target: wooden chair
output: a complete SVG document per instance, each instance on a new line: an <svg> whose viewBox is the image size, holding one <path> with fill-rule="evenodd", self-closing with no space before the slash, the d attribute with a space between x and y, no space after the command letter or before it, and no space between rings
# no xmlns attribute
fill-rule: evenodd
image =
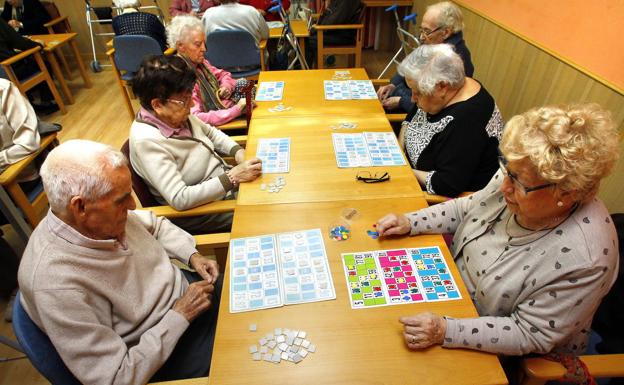
<svg viewBox="0 0 624 385"><path fill-rule="evenodd" d="M169 206L160 205L154 198L145 182L134 170L130 164L129 169L131 173L132 187L143 209L152 211L155 215L166 217L170 219L174 218L189 217L230 212L234 211L236 204L236 200L225 200L213 202L187 210L179 211ZM197 243L214 249L220 269L224 269L227 256L227 249L229 245L230 235L229 231L221 233L216 233L199 235L195 236ZM121 151L130 163L130 158L129 139L122 146Z"/></svg>
<svg viewBox="0 0 624 385"><path fill-rule="evenodd" d="M35 228L41 219L41 215L49 202L43 188L34 192L30 198L25 193L17 182L17 178L24 169L29 165L33 163L44 150L55 147L58 143L56 133L52 133L42 138L39 149L25 158L9 166L5 171L0 174L0 185L4 186L7 192L17 207L21 209L32 228Z"/></svg>
<svg viewBox="0 0 624 385"><path fill-rule="evenodd" d="M449 200L454 199L453 198L446 196L434 194L431 194L424 192L424 197L428 204L431 205L445 202ZM459 197L464 197L473 194L473 192L462 192L462 193L457 196Z"/></svg>
<svg viewBox="0 0 624 385"><path fill-rule="evenodd" d="M248 129L251 118L253 111L253 89L255 88L255 84L250 81L245 88L241 90L245 95L246 100L245 117L243 118L238 118L234 120L216 127L222 131L243 130ZM242 140L243 138L239 136L239 140ZM246 143L246 136L244 140ZM234 140L238 142L235 138ZM241 144L243 147L245 146Z"/></svg>
<svg viewBox="0 0 624 385"><path fill-rule="evenodd" d="M353 55L354 59L349 66L352 67L361 67L364 23L362 23L365 10L363 6L359 12L359 16L360 24L326 25L314 25L313 27L317 32L317 69L324 69L324 57L327 55L334 55L338 54ZM356 33L354 45L326 46L324 42L324 31L339 31L341 30L355 30Z"/></svg>
<svg viewBox="0 0 624 385"><path fill-rule="evenodd" d="M45 8L51 19L51 20L43 25L47 29L49 34L55 34L68 33L73 32L67 16L61 16L59 11L55 3L48 1L41 1L41 3ZM64 55L59 50L55 50L54 53L58 58L60 60L68 80L72 80L72 75Z"/></svg>
<svg viewBox="0 0 624 385"><path fill-rule="evenodd" d="M537 357L535 358L528 358L523 361L522 367L526 376L521 384L526 385L541 385L550 380L557 380L562 378L565 373L565 369L560 363ZM587 365L589 371L594 378L615 377L624 377L624 354L600 354L598 355L586 355L578 357Z"/></svg>
<svg viewBox="0 0 624 385"><path fill-rule="evenodd" d="M2 69L6 74L9 80L15 84L22 94L26 96L26 92L39 84L43 82L47 83L62 114L66 114L67 111L64 103L49 73L41 55L41 47L33 47L9 58L1 62ZM12 65L32 56L35 60L40 70L39 72L21 81L18 78L13 70Z"/></svg>

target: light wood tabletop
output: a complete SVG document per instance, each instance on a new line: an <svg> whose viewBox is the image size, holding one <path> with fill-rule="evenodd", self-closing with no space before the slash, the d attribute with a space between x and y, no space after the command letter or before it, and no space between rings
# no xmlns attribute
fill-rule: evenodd
<svg viewBox="0 0 624 385"><path fill-rule="evenodd" d="M389 212L405 212L425 207L427 203L421 198L392 199L252 206L238 206L234 220L231 237L243 237L318 228L322 231L337 299L328 301L309 303L235 314L229 313L229 265L226 270L209 379L210 384L465 384L507 384L506 379L496 355L461 349L446 349L438 346L415 352L407 349L402 339L402 326L398 321L398 317L426 311L457 317L473 317L477 314L441 236L433 235L374 240L365 233L377 219ZM440 302L389 306L354 310L350 307L345 275L341 262L341 253L436 245L440 247L462 294L463 299ZM316 351L298 364L287 362L275 364L264 361L253 361L248 351L249 346L258 344L258 340L276 328L287 328L306 331L308 340L316 345ZM351 224L351 238L341 242L330 240L327 235L329 226L341 217L342 210L354 207L359 213ZM249 324L257 324L257 332L249 332Z"/></svg>
<svg viewBox="0 0 624 385"><path fill-rule="evenodd" d="M338 168L332 140L332 133L351 133L368 131L377 132L391 132L391 127L383 115L371 114L372 115L339 117L327 116L315 116L272 120L266 119L252 120L249 137L246 147L247 158L255 156L259 139L290 137L290 171L286 174L264 174L254 182L240 184L237 205L268 204L360 199L422 197L423 193L408 163L403 166L391 166L356 168ZM390 181L378 183L366 183L356 180L356 174L363 171L380 175L387 171L390 175ZM271 193L267 190L261 190L261 185L273 183L278 175L282 176L287 184L277 193ZM358 124L357 129L331 129L332 125L336 126L345 121Z"/></svg>
<svg viewBox="0 0 624 385"><path fill-rule="evenodd" d="M360 100L326 100L324 93L324 80L331 80L337 70L333 69L292 71L269 71L261 72L259 76L259 83L267 81L285 81L282 101L262 102L257 102L257 106L253 112L252 119L320 115L334 115L334 116L367 114L371 113L384 114L383 108L378 99ZM337 71L349 71L351 80L370 80L364 68L352 68ZM272 112L268 110L274 107L280 103L290 109L278 112Z"/></svg>
<svg viewBox="0 0 624 385"><path fill-rule="evenodd" d="M86 87L91 88L92 84L85 67L77 46L76 39L77 33L71 33L36 35L29 36L32 40L44 45L44 51L54 74L67 100L68 104L74 104L74 98L69 88L55 56L55 51L61 56L60 48L67 44L70 46L80 73ZM71 73L68 78L71 80Z"/></svg>
<svg viewBox="0 0 624 385"><path fill-rule="evenodd" d="M309 31L307 27L307 21L303 20L296 19L292 19L290 22L291 28L294 34L298 38L304 38L309 36ZM282 36L283 27L278 28L269 28L269 38L278 38Z"/></svg>

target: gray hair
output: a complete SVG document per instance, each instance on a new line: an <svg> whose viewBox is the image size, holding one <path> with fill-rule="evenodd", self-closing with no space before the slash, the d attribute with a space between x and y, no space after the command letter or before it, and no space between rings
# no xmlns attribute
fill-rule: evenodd
<svg viewBox="0 0 624 385"><path fill-rule="evenodd" d="M461 11L458 6L453 3L448 1L438 3L434 4L427 7L426 12L431 11L438 11L438 16L437 18L439 27L450 27L454 33L462 31L464 27L463 16Z"/></svg>
<svg viewBox="0 0 624 385"><path fill-rule="evenodd" d="M203 24L202 26L201 20L194 16L188 15L178 15L173 18L170 23L166 28L167 38L167 42L169 47L175 47L178 42L185 39L188 34L191 30L198 30L204 33Z"/></svg>
<svg viewBox="0 0 624 385"><path fill-rule="evenodd" d="M398 67L399 74L416 83L419 92L425 95L431 95L438 84L443 83L454 89L459 89L464 85L465 79L464 65L462 60L454 50L452 46L447 44L439 44L435 45L421 45L403 60Z"/></svg>
<svg viewBox="0 0 624 385"><path fill-rule="evenodd" d="M110 168L115 169L128 166L128 161L122 153L107 145L87 140L71 140L61 144L49 153L40 170L43 183L51 209L57 213L64 213L72 197L79 196L88 201L93 201L109 193L112 189L112 183L105 175L105 169Z"/></svg>
<svg viewBox="0 0 624 385"><path fill-rule="evenodd" d="M121 9L130 8L137 8L141 6L141 4L140 0L113 0L115 6Z"/></svg>

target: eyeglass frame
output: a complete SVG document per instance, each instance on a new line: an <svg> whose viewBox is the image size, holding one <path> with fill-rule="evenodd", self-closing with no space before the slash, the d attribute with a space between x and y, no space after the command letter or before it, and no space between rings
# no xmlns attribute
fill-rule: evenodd
<svg viewBox="0 0 624 385"><path fill-rule="evenodd" d="M192 94L191 96L190 94L187 100L187 101L180 100L171 98L165 99L168 102L172 102L180 107L184 108L193 104Z"/></svg>
<svg viewBox="0 0 624 385"><path fill-rule="evenodd" d="M438 26L438 27L432 30L427 32L423 27L419 27L419 36L423 35L428 38L430 36L434 33L443 28L445 26Z"/></svg>
<svg viewBox="0 0 624 385"><path fill-rule="evenodd" d="M503 155L499 155L498 158L499 167L501 170L504 176L509 177L512 182L516 186L520 186L521 190L525 196L529 193L535 191L547 188L556 185L556 183L549 183L536 186L532 187L528 187L521 183L515 174L510 171L507 167L508 161Z"/></svg>
<svg viewBox="0 0 624 385"><path fill-rule="evenodd" d="M359 171L356 175L356 179L357 181L361 181L365 183L378 183L385 182L390 180L390 175L388 172L384 172L380 177L377 177L377 173L373 174L372 175L370 171ZM367 177L359 175L362 173L367 173L372 176Z"/></svg>

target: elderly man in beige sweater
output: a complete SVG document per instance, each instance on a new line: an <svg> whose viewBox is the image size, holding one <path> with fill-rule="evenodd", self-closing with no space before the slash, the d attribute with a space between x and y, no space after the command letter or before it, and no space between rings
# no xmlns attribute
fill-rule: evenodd
<svg viewBox="0 0 624 385"><path fill-rule="evenodd" d="M82 140L73 140L60 145L49 154L41 169L41 176L52 208L33 233L25 250L18 274L22 305L35 323L47 334L68 368L81 382L89 384L143 384L151 380L165 380L208 375L218 307L220 283L217 263L197 253L193 237L165 219L156 217L149 211L134 211L135 204L131 195L131 181L126 159L121 153L103 144ZM174 258L194 268L201 277L194 277L171 263L169 258Z"/></svg>

